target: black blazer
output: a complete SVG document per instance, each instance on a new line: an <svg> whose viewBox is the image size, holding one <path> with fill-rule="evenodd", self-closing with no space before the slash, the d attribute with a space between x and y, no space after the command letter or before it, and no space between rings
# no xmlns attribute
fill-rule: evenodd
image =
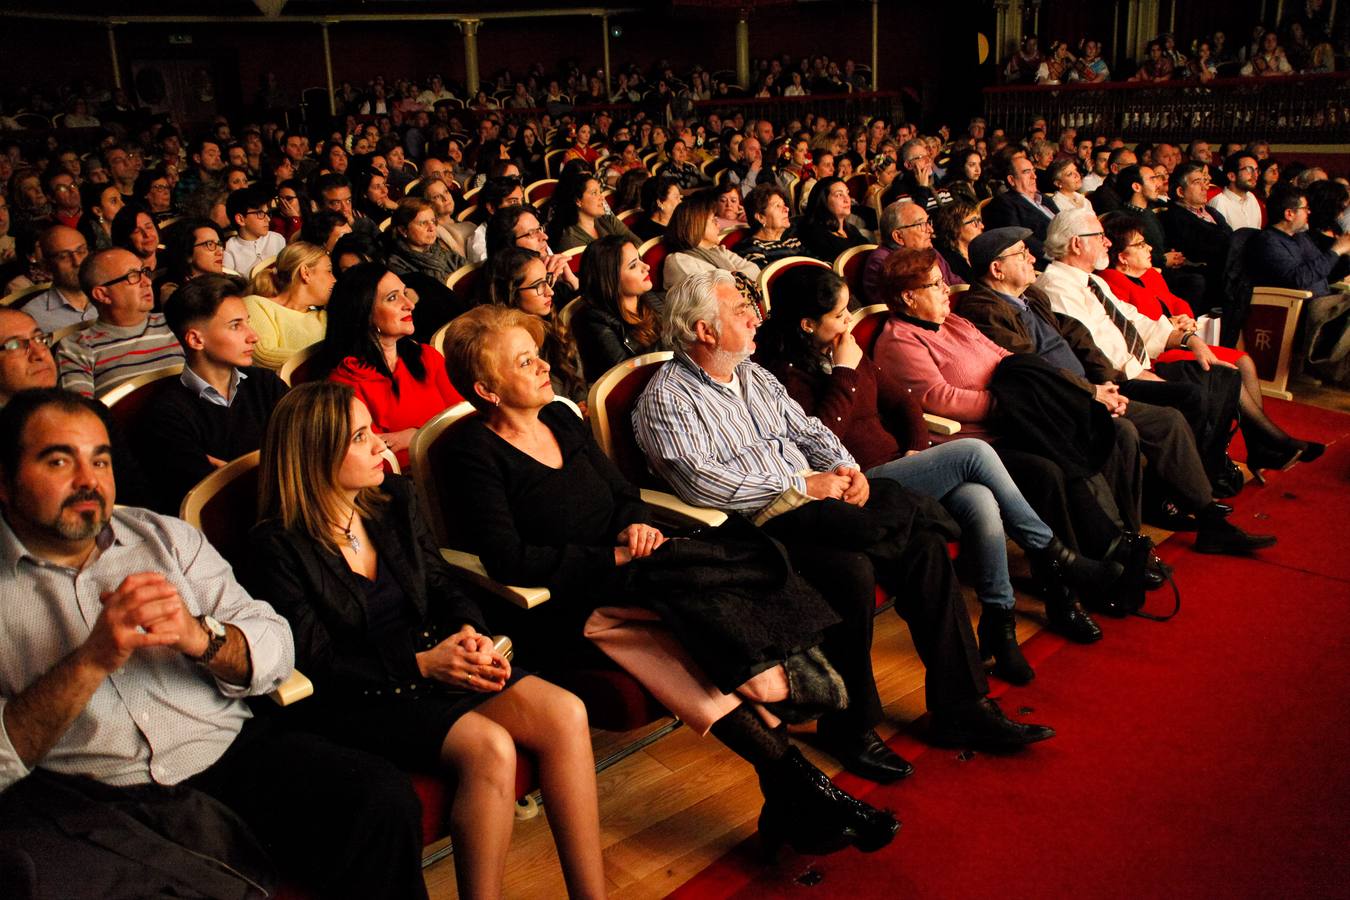
<svg viewBox="0 0 1350 900"><path fill-rule="evenodd" d="M1026 240L1026 244L1036 257L1038 269L1043 268L1046 262L1043 247L1043 241L1047 233L1051 219L1017 191L1008 190L997 196L984 208L983 217L986 227L991 229L999 227L1016 226L1027 228L1032 231L1032 236Z"/></svg>
<svg viewBox="0 0 1350 900"><path fill-rule="evenodd" d="M255 596L268 602L291 623L296 649L296 666L318 684L335 692L355 693L421 680L413 654L429 648L467 623L483 634L488 632L477 604L461 588L453 571L444 563L417 504L410 480L390 475L382 488L391 497L376 520L366 522L367 531L378 552L380 566L389 568L413 608L415 628L377 643L369 633L365 601L367 581L351 570L344 558L305 534L287 531L275 518L259 523L250 533L249 588Z"/></svg>
<svg viewBox="0 0 1350 900"><path fill-rule="evenodd" d="M644 347L637 340L630 325L607 310L591 305L589 301L584 301L572 319L571 328L582 364L585 380L591 384L611 368L624 360L659 348L658 346ZM642 299L659 313L661 309L661 298L650 292Z"/></svg>

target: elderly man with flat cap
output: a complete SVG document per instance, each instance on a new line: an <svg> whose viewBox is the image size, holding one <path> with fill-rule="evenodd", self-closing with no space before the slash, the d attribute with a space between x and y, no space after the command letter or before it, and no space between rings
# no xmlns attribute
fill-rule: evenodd
<svg viewBox="0 0 1350 900"><path fill-rule="evenodd" d="M1118 427L1136 432L1138 444L1148 462L1147 477L1157 479L1185 517L1172 525L1197 529L1197 552L1238 554L1275 544L1273 536L1247 534L1225 520L1232 508L1215 501L1191 430L1182 414L1174 409L1130 400L1119 393L1117 382L1124 376L1098 348L1087 328L1071 317L1055 315L1045 295L1028 290L1037 277L1026 242L1032 231L1018 227L990 228L971 242L968 253L977 280L959 301L959 312L992 341L1014 353L1036 353L1090 390L1117 418Z"/></svg>

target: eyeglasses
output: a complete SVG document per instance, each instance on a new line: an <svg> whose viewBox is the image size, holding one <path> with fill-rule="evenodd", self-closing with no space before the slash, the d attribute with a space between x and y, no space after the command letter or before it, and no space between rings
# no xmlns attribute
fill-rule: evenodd
<svg viewBox="0 0 1350 900"><path fill-rule="evenodd" d="M291 195L278 195L277 199L282 202L294 202L298 200L298 196L293 194Z"/></svg>
<svg viewBox="0 0 1350 900"><path fill-rule="evenodd" d="M1077 234L1076 236L1081 238L1098 237L1105 237L1104 231L1097 231L1099 232L1083 233Z"/></svg>
<svg viewBox="0 0 1350 900"><path fill-rule="evenodd" d="M133 285L139 284L142 278L153 273L153 269L146 267L141 267L129 271L121 276L102 283L98 286L107 287L123 282Z"/></svg>
<svg viewBox="0 0 1350 900"><path fill-rule="evenodd" d="M246 217L269 218L269 211L259 209L257 210L249 210L242 214Z"/></svg>
<svg viewBox="0 0 1350 900"><path fill-rule="evenodd" d="M924 290L933 289L941 287L945 290L947 286L944 280L941 277L931 282L919 286L916 290Z"/></svg>
<svg viewBox="0 0 1350 900"><path fill-rule="evenodd" d="M519 291L533 290L538 291L546 287L551 291L556 280L556 273L549 273L541 279L529 284L521 285Z"/></svg>
<svg viewBox="0 0 1350 900"><path fill-rule="evenodd" d="M170 191L170 187L165 184L153 184L148 189L148 191L157 192L166 192Z"/></svg>
<svg viewBox="0 0 1350 900"><path fill-rule="evenodd" d="M1150 246L1145 239L1140 239L1127 244L1125 249L1130 249L1138 247L1148 247Z"/></svg>
<svg viewBox="0 0 1350 900"><path fill-rule="evenodd" d="M194 249L199 248L205 248L210 252L214 252L224 246L219 240L213 239L193 244Z"/></svg>
<svg viewBox="0 0 1350 900"><path fill-rule="evenodd" d="M33 344L41 347L50 348L52 341L52 335L45 332L37 332L28 337L12 337L0 343L0 352L11 353L17 351L28 352Z"/></svg>
<svg viewBox="0 0 1350 900"><path fill-rule="evenodd" d="M515 236L517 240L527 238L536 238L542 236L546 233L544 227L537 226Z"/></svg>
<svg viewBox="0 0 1350 900"><path fill-rule="evenodd" d="M1024 247L1024 248L1006 253L995 257L995 260L1023 257L1028 258L1033 258L1032 252L1028 249Z"/></svg>
<svg viewBox="0 0 1350 900"><path fill-rule="evenodd" d="M926 218L923 220L905 225L897 226L897 230L902 230L917 227L932 227L931 218Z"/></svg>
<svg viewBox="0 0 1350 900"><path fill-rule="evenodd" d="M962 226L970 226L982 223L981 216L976 215L962 221Z"/></svg>
<svg viewBox="0 0 1350 900"><path fill-rule="evenodd" d="M71 249L50 254L49 259L54 262L60 262L71 263L84 258L88 255L88 249L87 245L81 245Z"/></svg>

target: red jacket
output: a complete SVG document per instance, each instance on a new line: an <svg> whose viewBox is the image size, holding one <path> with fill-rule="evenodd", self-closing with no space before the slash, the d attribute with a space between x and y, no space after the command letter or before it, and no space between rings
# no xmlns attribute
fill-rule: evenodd
<svg viewBox="0 0 1350 900"><path fill-rule="evenodd" d="M1137 283L1118 269L1109 268L1095 273L1106 281L1117 298L1133 305L1144 315L1155 320L1165 316L1184 315L1194 317L1192 309L1187 302L1170 291L1160 272L1154 268L1148 268L1141 279L1142 285ZM1194 356L1188 350L1172 349L1157 356L1156 362L1172 362L1193 360ZM1234 349L1211 345L1211 349L1220 361L1234 363L1245 354Z"/></svg>
<svg viewBox="0 0 1350 900"><path fill-rule="evenodd" d="M397 363L392 381L356 358L349 357L328 376L330 380L350 385L371 414L375 431L385 433L420 427L433 416L463 399L449 382L443 356L428 344L421 347L425 376L422 381L415 380L401 358ZM399 465L406 470L409 464L408 452L397 453ZM395 382L398 386L398 396L393 389Z"/></svg>

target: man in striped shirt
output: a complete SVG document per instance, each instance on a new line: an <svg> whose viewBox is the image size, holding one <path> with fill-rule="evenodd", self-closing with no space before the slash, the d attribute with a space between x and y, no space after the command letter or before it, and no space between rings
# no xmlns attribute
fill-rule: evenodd
<svg viewBox="0 0 1350 900"><path fill-rule="evenodd" d="M875 732L882 711L869 664L874 586L877 581L895 595L896 609L909 625L915 646L927 669L926 692L934 739L942 743L1001 748L1017 747L1054 736L1049 727L1011 722L987 696L988 686L967 614L942 537L915 496L886 479L878 483L876 494L852 457L826 425L807 415L768 371L750 361L758 319L753 306L738 292L729 272L715 270L689 277L666 297L663 332L677 354L648 383L633 412L634 435L654 472L666 480L686 502L739 512L756 521L789 549L794 565L826 598L844 621L827 632L823 649L844 678L851 698L848 710L821 719L817 733L824 748L855 774L885 782L909 774L913 767L888 749Z"/></svg>
<svg viewBox="0 0 1350 900"><path fill-rule="evenodd" d="M62 387L88 397L102 395L118 384L138 375L183 365L184 356L180 345L165 323L163 315L152 311L154 300L151 273L134 253L121 249L109 249L91 255L80 268L80 285L98 309L98 319L89 327L66 338L58 344L56 354Z"/></svg>

